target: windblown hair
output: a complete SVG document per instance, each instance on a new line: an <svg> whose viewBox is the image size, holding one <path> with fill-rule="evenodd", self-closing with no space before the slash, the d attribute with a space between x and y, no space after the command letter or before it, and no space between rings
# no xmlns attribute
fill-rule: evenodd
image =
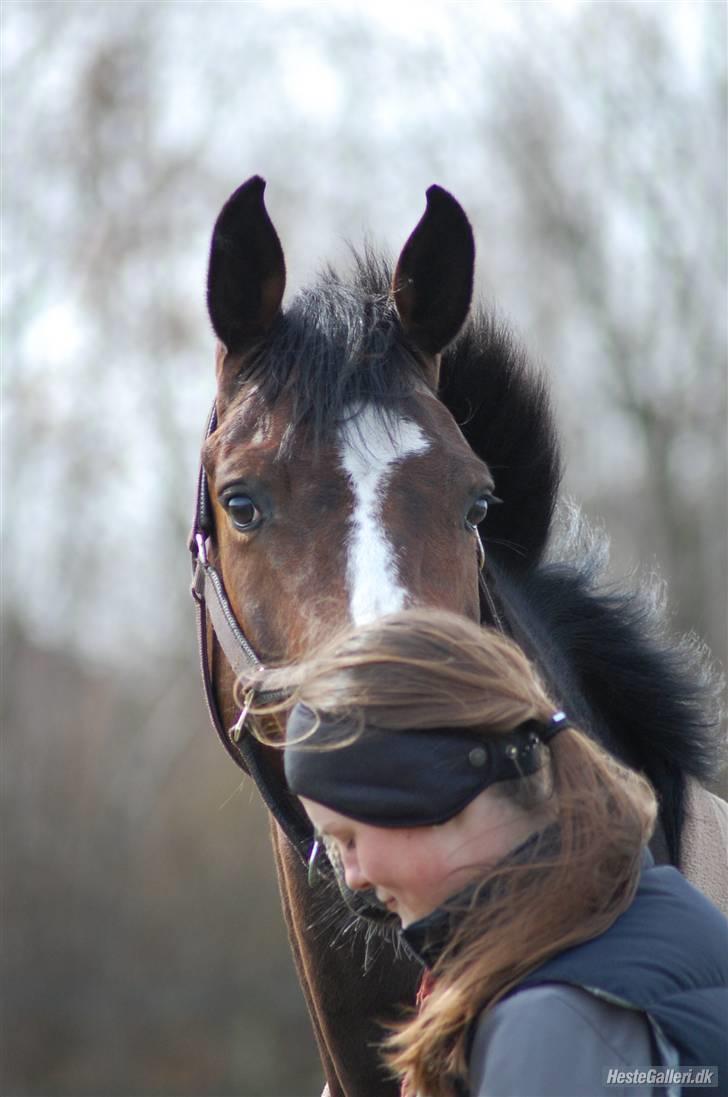
<svg viewBox="0 0 728 1097"><path fill-rule="evenodd" d="M632 901L639 877L642 851L652 832L656 813L655 797L646 779L620 765L577 729L561 731L544 750L544 765L532 777L491 786L491 792L516 798L542 828L545 808L554 822L533 845L531 855L484 867L464 908L452 911L454 930L434 969L434 988L418 1013L395 1025L383 1046L388 1064L416 1092L441 1097L454 1095L458 1081L467 1079L468 1033L481 1012L493 1007L529 973L558 952L603 933ZM507 733L528 720L547 721L556 708L523 651L502 634L440 610L409 610L380 620L335 639L304 665L265 672L255 685L291 691L286 707L300 701L325 716L346 716L362 729L368 724L383 728L467 727L489 737ZM485 888L488 901L478 901Z"/></svg>

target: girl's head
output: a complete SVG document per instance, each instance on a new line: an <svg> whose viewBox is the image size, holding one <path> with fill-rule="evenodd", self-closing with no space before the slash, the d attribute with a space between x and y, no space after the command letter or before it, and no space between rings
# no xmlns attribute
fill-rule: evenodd
<svg viewBox="0 0 728 1097"><path fill-rule="evenodd" d="M301 799L312 822L352 890L370 889L406 926L424 916L551 820L550 774L544 742L566 722L563 714L557 714L522 652L499 633L484 632L459 616L412 610L378 622L338 640L303 670L297 693L300 699L289 716L285 768L290 787Z"/></svg>
<svg viewBox="0 0 728 1097"><path fill-rule="evenodd" d="M558 951L603 932L629 903L637 884L642 849L651 834L656 810L654 795L644 779L616 763L576 728L557 729L556 707L522 650L501 634L445 612L410 609L340 636L306 665L266 672L264 687L290 689L291 718L286 746L286 769L316 828L323 831L352 888L372 888L406 925L455 896L454 931L435 968L437 983L424 1008L387 1040L389 1062L416 1087L437 1097L451 1092L452 1080L465 1075L468 1026L481 1010L496 1002L532 969ZM507 854L531 835L548 835L529 844L529 857L507 858Z"/></svg>

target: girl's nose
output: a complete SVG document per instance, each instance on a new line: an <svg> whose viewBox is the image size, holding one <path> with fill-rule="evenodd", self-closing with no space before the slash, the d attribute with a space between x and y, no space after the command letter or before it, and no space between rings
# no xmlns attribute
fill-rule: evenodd
<svg viewBox="0 0 728 1097"><path fill-rule="evenodd" d="M362 870L357 857L354 854L346 858L344 866L345 881L348 888L353 891L369 889L372 885Z"/></svg>

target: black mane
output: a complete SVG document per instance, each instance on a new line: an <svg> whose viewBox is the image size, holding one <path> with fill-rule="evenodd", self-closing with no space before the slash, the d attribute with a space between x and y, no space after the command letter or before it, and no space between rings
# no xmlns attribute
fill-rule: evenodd
<svg viewBox="0 0 728 1097"><path fill-rule="evenodd" d="M505 324L492 314L478 310L452 347L443 356L440 394L474 452L488 464L495 481L495 492L504 503L491 509L482 531L486 553L513 571L522 571L540 561L548 541L561 478L560 451L546 379L531 363Z"/></svg>
<svg viewBox="0 0 728 1097"><path fill-rule="evenodd" d="M647 775L658 795L662 832L653 848L657 856L680 864L680 837L684 814L684 783L687 775L703 781L715 778L722 762L720 684L703 647L693 636L676 638L668 633L662 587L653 577L648 584L626 587L608 580L604 574L607 545L603 534L594 533L578 515L574 528L548 559L516 578L497 566L491 578L513 635L538 665L555 699L566 708L573 720L616 756Z"/></svg>

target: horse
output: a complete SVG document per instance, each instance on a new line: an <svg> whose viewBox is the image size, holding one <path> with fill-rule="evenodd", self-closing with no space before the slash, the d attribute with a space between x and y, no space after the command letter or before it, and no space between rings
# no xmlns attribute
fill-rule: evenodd
<svg viewBox="0 0 728 1097"><path fill-rule="evenodd" d="M420 972L383 937L375 950L369 935L346 934L352 915L337 890L309 888L306 862L313 835L285 786L278 752L257 742L250 714L251 692L235 688L257 666L301 660L334 631L414 604L448 609L510 632L536 662L556 698L577 722L618 757L648 775L660 798L660 820L653 849L658 860L679 864L687 777L705 781L717 762L717 734L707 713L705 685L686 652L653 631L636 592L600 588L591 554L555 556L550 548L562 462L547 385L503 323L484 310L471 310L475 253L472 227L457 200L439 185L427 189L425 211L405 244L393 269L371 249L352 255L352 272L345 278L329 267L284 310L285 266L283 250L264 203L265 182L256 175L232 193L217 218L212 236L207 287L208 312L216 339L216 398L202 450L192 545L202 665L211 716L226 750L255 779L272 813L271 834L285 919L331 1097L393 1096L397 1087L381 1069L376 1051L383 1023L413 1003Z"/></svg>

